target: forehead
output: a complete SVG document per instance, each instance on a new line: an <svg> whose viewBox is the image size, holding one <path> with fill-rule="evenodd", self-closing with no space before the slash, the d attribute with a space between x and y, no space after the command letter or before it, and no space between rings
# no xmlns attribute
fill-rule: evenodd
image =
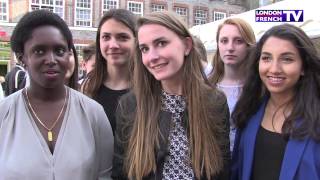
<svg viewBox="0 0 320 180"><path fill-rule="evenodd" d="M131 29L121 22L118 21L112 18L104 22L102 26L101 27L101 34L104 33L111 33L113 34L124 33L132 35L134 34L132 33Z"/></svg>
<svg viewBox="0 0 320 180"><path fill-rule="evenodd" d="M290 52L295 54L299 54L298 50L295 46L291 41L279 38L272 36L265 41L265 42L262 47L262 51L264 52L264 51L272 53L281 53Z"/></svg>
<svg viewBox="0 0 320 180"><path fill-rule="evenodd" d="M166 38L171 39L177 37L178 37L174 32L167 28L161 25L155 24L147 24L141 26L138 31L138 39L139 43L147 43L147 42L155 40L159 38Z"/></svg>
<svg viewBox="0 0 320 180"><path fill-rule="evenodd" d="M236 25L226 24L225 25L224 24L220 30L219 34L219 38L226 37L232 38L235 37L242 37L238 28Z"/></svg>
<svg viewBox="0 0 320 180"><path fill-rule="evenodd" d="M26 41L24 45L36 44L37 44L47 45L59 43L57 44L63 44L67 45L67 41L59 29L53 26L42 26L35 28L32 32L31 37Z"/></svg>

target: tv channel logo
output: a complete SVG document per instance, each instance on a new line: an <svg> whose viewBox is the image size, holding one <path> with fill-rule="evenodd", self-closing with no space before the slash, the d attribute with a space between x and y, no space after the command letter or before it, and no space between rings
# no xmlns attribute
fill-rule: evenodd
<svg viewBox="0 0 320 180"><path fill-rule="evenodd" d="M256 10L255 13L255 21L258 22L303 22L303 10Z"/></svg>

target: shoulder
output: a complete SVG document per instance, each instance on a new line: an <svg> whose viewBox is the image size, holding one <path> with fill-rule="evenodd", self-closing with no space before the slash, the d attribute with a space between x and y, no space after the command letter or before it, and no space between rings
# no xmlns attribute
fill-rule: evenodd
<svg viewBox="0 0 320 180"><path fill-rule="evenodd" d="M5 98L0 101L0 128L4 119L9 116L9 114L15 113L16 111L15 109L18 107L17 104L22 102L22 90L20 90L15 93L12 94Z"/></svg>
<svg viewBox="0 0 320 180"><path fill-rule="evenodd" d="M97 102L89 97L85 95L80 92L68 87L70 94L70 100L72 104L76 104L77 105L76 107L83 109L83 112L85 112L88 114L105 114L102 106Z"/></svg>

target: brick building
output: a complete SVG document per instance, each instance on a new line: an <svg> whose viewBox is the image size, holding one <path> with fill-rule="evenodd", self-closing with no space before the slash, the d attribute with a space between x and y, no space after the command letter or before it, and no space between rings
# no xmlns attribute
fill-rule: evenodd
<svg viewBox="0 0 320 180"><path fill-rule="evenodd" d="M142 16L154 11L161 11L165 10L177 13L189 27L196 25L203 24L217 20L243 12L247 10L245 1L239 0L0 0L0 75L4 75L10 68L13 63L14 56L10 51L10 36L16 24L25 13L37 9L48 9L60 15L68 24L74 36L74 42L78 50L90 43L94 42L99 21L104 12L114 8L128 9L138 16Z"/></svg>

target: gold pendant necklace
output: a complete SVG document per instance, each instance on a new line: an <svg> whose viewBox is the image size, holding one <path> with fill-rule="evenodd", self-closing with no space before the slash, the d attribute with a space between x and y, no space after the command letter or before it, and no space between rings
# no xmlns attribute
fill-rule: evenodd
<svg viewBox="0 0 320 180"><path fill-rule="evenodd" d="M26 95L26 99L33 115L40 124L41 125L48 131L47 136L49 142L52 142L53 140L53 134L52 130L55 126L59 120L65 107L67 99L67 88L65 88L65 96L64 103L61 109L57 118L49 129L40 119L37 115L32 106L29 99L28 94L27 88L25 88Z"/></svg>

